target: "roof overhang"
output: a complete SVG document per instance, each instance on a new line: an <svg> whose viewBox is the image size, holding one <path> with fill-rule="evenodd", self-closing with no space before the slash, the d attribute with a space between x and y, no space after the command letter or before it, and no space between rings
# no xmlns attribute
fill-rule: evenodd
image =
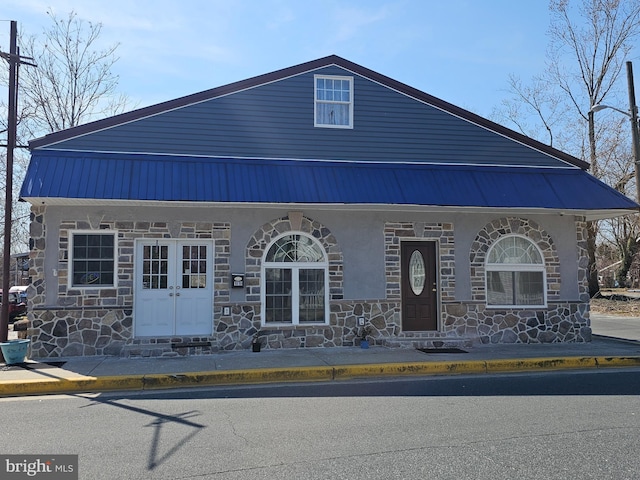
<svg viewBox="0 0 640 480"><path fill-rule="evenodd" d="M34 151L19 197L34 204L85 205L90 204L176 206L186 205L265 206L283 205L378 210L401 210L466 212L493 211L581 215L592 221L639 212L638 204L579 168L518 167L390 162L386 163L202 157L142 154L80 152L40 150Z"/></svg>
<svg viewBox="0 0 640 480"><path fill-rule="evenodd" d="M618 217L638 213L638 210L628 209L594 210L566 209L512 208L463 207L416 205L360 204L292 203L275 203L259 202L251 203L229 202L200 202L178 201L138 200L111 200L86 198L82 199L54 197L26 197L20 199L35 206L40 205L74 207L113 207L118 208L143 207L159 209L164 208L175 208L204 209L218 208L245 209L271 209L275 208L293 210L340 211L412 212L440 214L444 213L455 214L478 214L485 213L489 210L496 215L517 216L545 215L570 216L583 216L589 221L593 221Z"/></svg>

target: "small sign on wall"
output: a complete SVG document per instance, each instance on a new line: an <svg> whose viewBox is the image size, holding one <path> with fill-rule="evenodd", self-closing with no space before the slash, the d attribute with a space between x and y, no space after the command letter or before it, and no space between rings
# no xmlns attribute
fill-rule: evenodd
<svg viewBox="0 0 640 480"><path fill-rule="evenodd" d="M240 274L234 273L232 275L232 287L235 288L243 288L244 286L244 274Z"/></svg>

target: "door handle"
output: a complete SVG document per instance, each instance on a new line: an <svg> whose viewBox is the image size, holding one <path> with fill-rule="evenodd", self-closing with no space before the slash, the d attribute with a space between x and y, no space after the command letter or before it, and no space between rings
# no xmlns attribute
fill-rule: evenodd
<svg viewBox="0 0 640 480"><path fill-rule="evenodd" d="M173 295L173 293L169 293L169 296L172 297Z"/></svg>

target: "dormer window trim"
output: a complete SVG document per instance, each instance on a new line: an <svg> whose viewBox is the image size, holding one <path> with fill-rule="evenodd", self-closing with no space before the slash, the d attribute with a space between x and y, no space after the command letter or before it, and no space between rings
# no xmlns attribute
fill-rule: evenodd
<svg viewBox="0 0 640 480"><path fill-rule="evenodd" d="M314 75L314 127L330 128L353 129L353 77L349 76L323 75Z"/></svg>

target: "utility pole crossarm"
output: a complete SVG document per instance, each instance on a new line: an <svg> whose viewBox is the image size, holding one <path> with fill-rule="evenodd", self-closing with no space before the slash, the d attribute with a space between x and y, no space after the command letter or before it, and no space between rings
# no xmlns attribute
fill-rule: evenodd
<svg viewBox="0 0 640 480"><path fill-rule="evenodd" d="M9 62L13 61L11 60L17 61L21 64L37 67L37 65L36 64L25 61L25 60L29 60L33 61L34 59L32 57L20 56L19 54L15 54L15 55L10 53L0 52L0 56Z"/></svg>

